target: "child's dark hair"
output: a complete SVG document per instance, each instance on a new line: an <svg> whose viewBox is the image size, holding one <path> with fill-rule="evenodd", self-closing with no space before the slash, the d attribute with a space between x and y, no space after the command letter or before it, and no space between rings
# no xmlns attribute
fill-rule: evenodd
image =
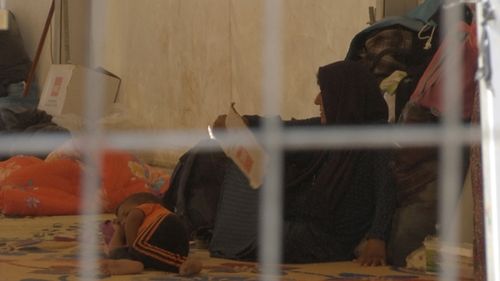
<svg viewBox="0 0 500 281"><path fill-rule="evenodd" d="M131 203L138 204L151 203L155 203L162 204L162 203L161 199L157 196L151 193L147 192L138 192L140 193L135 193L130 195L126 198L117 206L115 210L115 214L116 214L121 206L125 204Z"/></svg>

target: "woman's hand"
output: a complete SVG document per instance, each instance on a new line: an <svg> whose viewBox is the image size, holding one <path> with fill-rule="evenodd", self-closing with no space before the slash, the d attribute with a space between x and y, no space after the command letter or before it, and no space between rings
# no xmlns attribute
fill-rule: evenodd
<svg viewBox="0 0 500 281"><path fill-rule="evenodd" d="M365 266L382 266L386 265L386 246L384 241L379 239L367 239L365 244L360 250L360 255L356 260L360 265Z"/></svg>

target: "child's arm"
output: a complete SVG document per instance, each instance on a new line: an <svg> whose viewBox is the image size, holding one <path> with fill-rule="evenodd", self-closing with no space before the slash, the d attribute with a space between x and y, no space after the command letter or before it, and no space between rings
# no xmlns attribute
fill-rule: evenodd
<svg viewBox="0 0 500 281"><path fill-rule="evenodd" d="M145 217L145 214L139 209L135 208L131 210L127 216L126 221L124 227L126 241L128 246L132 246L137 237L139 227L140 227Z"/></svg>
<svg viewBox="0 0 500 281"><path fill-rule="evenodd" d="M125 234L122 225L114 221L113 222L113 227L114 231L108 247L108 251L111 252L116 249L122 247L126 246Z"/></svg>

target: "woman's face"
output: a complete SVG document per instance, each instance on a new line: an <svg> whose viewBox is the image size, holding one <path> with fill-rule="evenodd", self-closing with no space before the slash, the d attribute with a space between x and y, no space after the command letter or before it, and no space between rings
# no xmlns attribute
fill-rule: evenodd
<svg viewBox="0 0 500 281"><path fill-rule="evenodd" d="M321 93L322 92L318 93L314 101L314 104L319 105L320 109L321 124L326 124L326 117L323 105L323 101L322 98Z"/></svg>

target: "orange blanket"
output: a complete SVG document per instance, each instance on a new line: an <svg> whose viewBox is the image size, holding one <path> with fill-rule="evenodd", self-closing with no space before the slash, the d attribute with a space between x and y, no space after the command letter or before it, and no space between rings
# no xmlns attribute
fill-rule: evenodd
<svg viewBox="0 0 500 281"><path fill-rule="evenodd" d="M80 193L83 163L73 154L68 154L57 152L43 160L30 156L16 156L0 163L0 210L4 215L27 216L52 215L72 215L80 213ZM169 176L160 170L151 167L142 162L131 154L119 151L109 151L103 154L100 195L102 199L102 206L103 212L113 212L116 207L124 198L133 193L140 192L151 192L160 196L169 188Z"/></svg>

